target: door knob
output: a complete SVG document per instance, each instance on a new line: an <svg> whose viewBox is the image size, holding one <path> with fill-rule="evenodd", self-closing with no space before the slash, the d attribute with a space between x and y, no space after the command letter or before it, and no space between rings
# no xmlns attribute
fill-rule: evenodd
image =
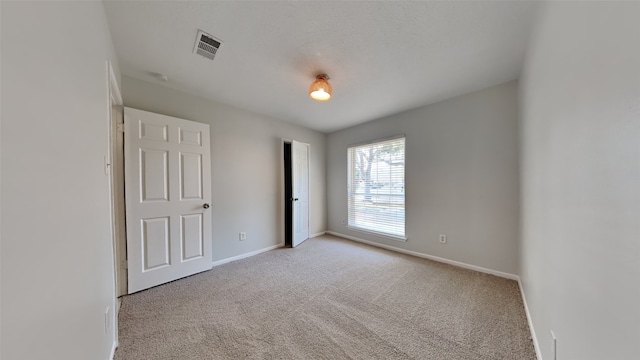
<svg viewBox="0 0 640 360"><path fill-rule="evenodd" d="M210 206L208 203L204 203L203 206L204 209L208 209Z"/></svg>
<svg viewBox="0 0 640 360"><path fill-rule="evenodd" d="M298 201L299 199L298 198L294 198L294 201Z"/></svg>

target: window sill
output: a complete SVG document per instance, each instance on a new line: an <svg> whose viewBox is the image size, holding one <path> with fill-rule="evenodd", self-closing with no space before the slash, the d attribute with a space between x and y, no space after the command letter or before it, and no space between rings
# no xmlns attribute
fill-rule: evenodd
<svg viewBox="0 0 640 360"><path fill-rule="evenodd" d="M375 231L347 225L347 230L370 234L375 236L383 238L402 242L407 242L409 238L394 235Z"/></svg>

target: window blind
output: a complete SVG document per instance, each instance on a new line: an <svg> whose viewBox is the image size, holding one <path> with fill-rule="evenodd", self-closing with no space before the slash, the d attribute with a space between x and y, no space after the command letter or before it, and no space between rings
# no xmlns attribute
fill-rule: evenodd
<svg viewBox="0 0 640 360"><path fill-rule="evenodd" d="M404 239L405 234L405 136L365 144L348 147L348 226L355 229L367 231Z"/></svg>

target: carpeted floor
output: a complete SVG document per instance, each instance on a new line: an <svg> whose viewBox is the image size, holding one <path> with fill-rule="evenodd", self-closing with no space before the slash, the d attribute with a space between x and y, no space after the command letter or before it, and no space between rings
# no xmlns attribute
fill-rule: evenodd
<svg viewBox="0 0 640 360"><path fill-rule="evenodd" d="M511 359L536 359L517 282L360 244L330 236L321 236L307 241L295 249L279 249L216 267L209 271L125 297L119 316L120 345L116 353L116 360L171 359Z"/></svg>

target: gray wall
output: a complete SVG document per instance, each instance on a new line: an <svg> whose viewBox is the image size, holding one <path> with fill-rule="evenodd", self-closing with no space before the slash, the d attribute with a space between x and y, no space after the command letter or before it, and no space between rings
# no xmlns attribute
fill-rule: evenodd
<svg viewBox="0 0 640 360"><path fill-rule="evenodd" d="M512 274L518 272L518 203L517 82L512 82L494 87L329 134L327 145L329 230L335 232L404 249ZM368 233L348 230L341 220L347 218L347 147L351 144L397 134L406 134L406 232L408 239L406 243L375 236ZM440 233L448 235L448 244L440 244L437 237Z"/></svg>
<svg viewBox="0 0 640 360"><path fill-rule="evenodd" d="M284 232L282 208L283 195L281 191L283 178L281 160L282 138L310 143L310 235L326 230L326 189L325 134L273 119L247 111L154 84L129 77L122 76L125 106L210 124L212 173L213 261L240 255L284 242ZM247 232L247 241L238 241L238 235L241 230Z"/></svg>
<svg viewBox="0 0 640 360"><path fill-rule="evenodd" d="M2 218L1 239L2 304L1 311L1 359L108 359L115 342L115 299L113 245L111 239L109 179L104 170L104 157L108 152L109 105L106 59L115 60L102 2L5 2L1 4L2 88L1 210ZM105 330L105 311L109 307L108 330Z"/></svg>
<svg viewBox="0 0 640 360"><path fill-rule="evenodd" d="M638 359L640 352L640 3L552 3L540 16L530 47L521 83L520 105L521 117L522 216L521 277L539 344L545 359L552 359L550 329L557 335L557 359Z"/></svg>

